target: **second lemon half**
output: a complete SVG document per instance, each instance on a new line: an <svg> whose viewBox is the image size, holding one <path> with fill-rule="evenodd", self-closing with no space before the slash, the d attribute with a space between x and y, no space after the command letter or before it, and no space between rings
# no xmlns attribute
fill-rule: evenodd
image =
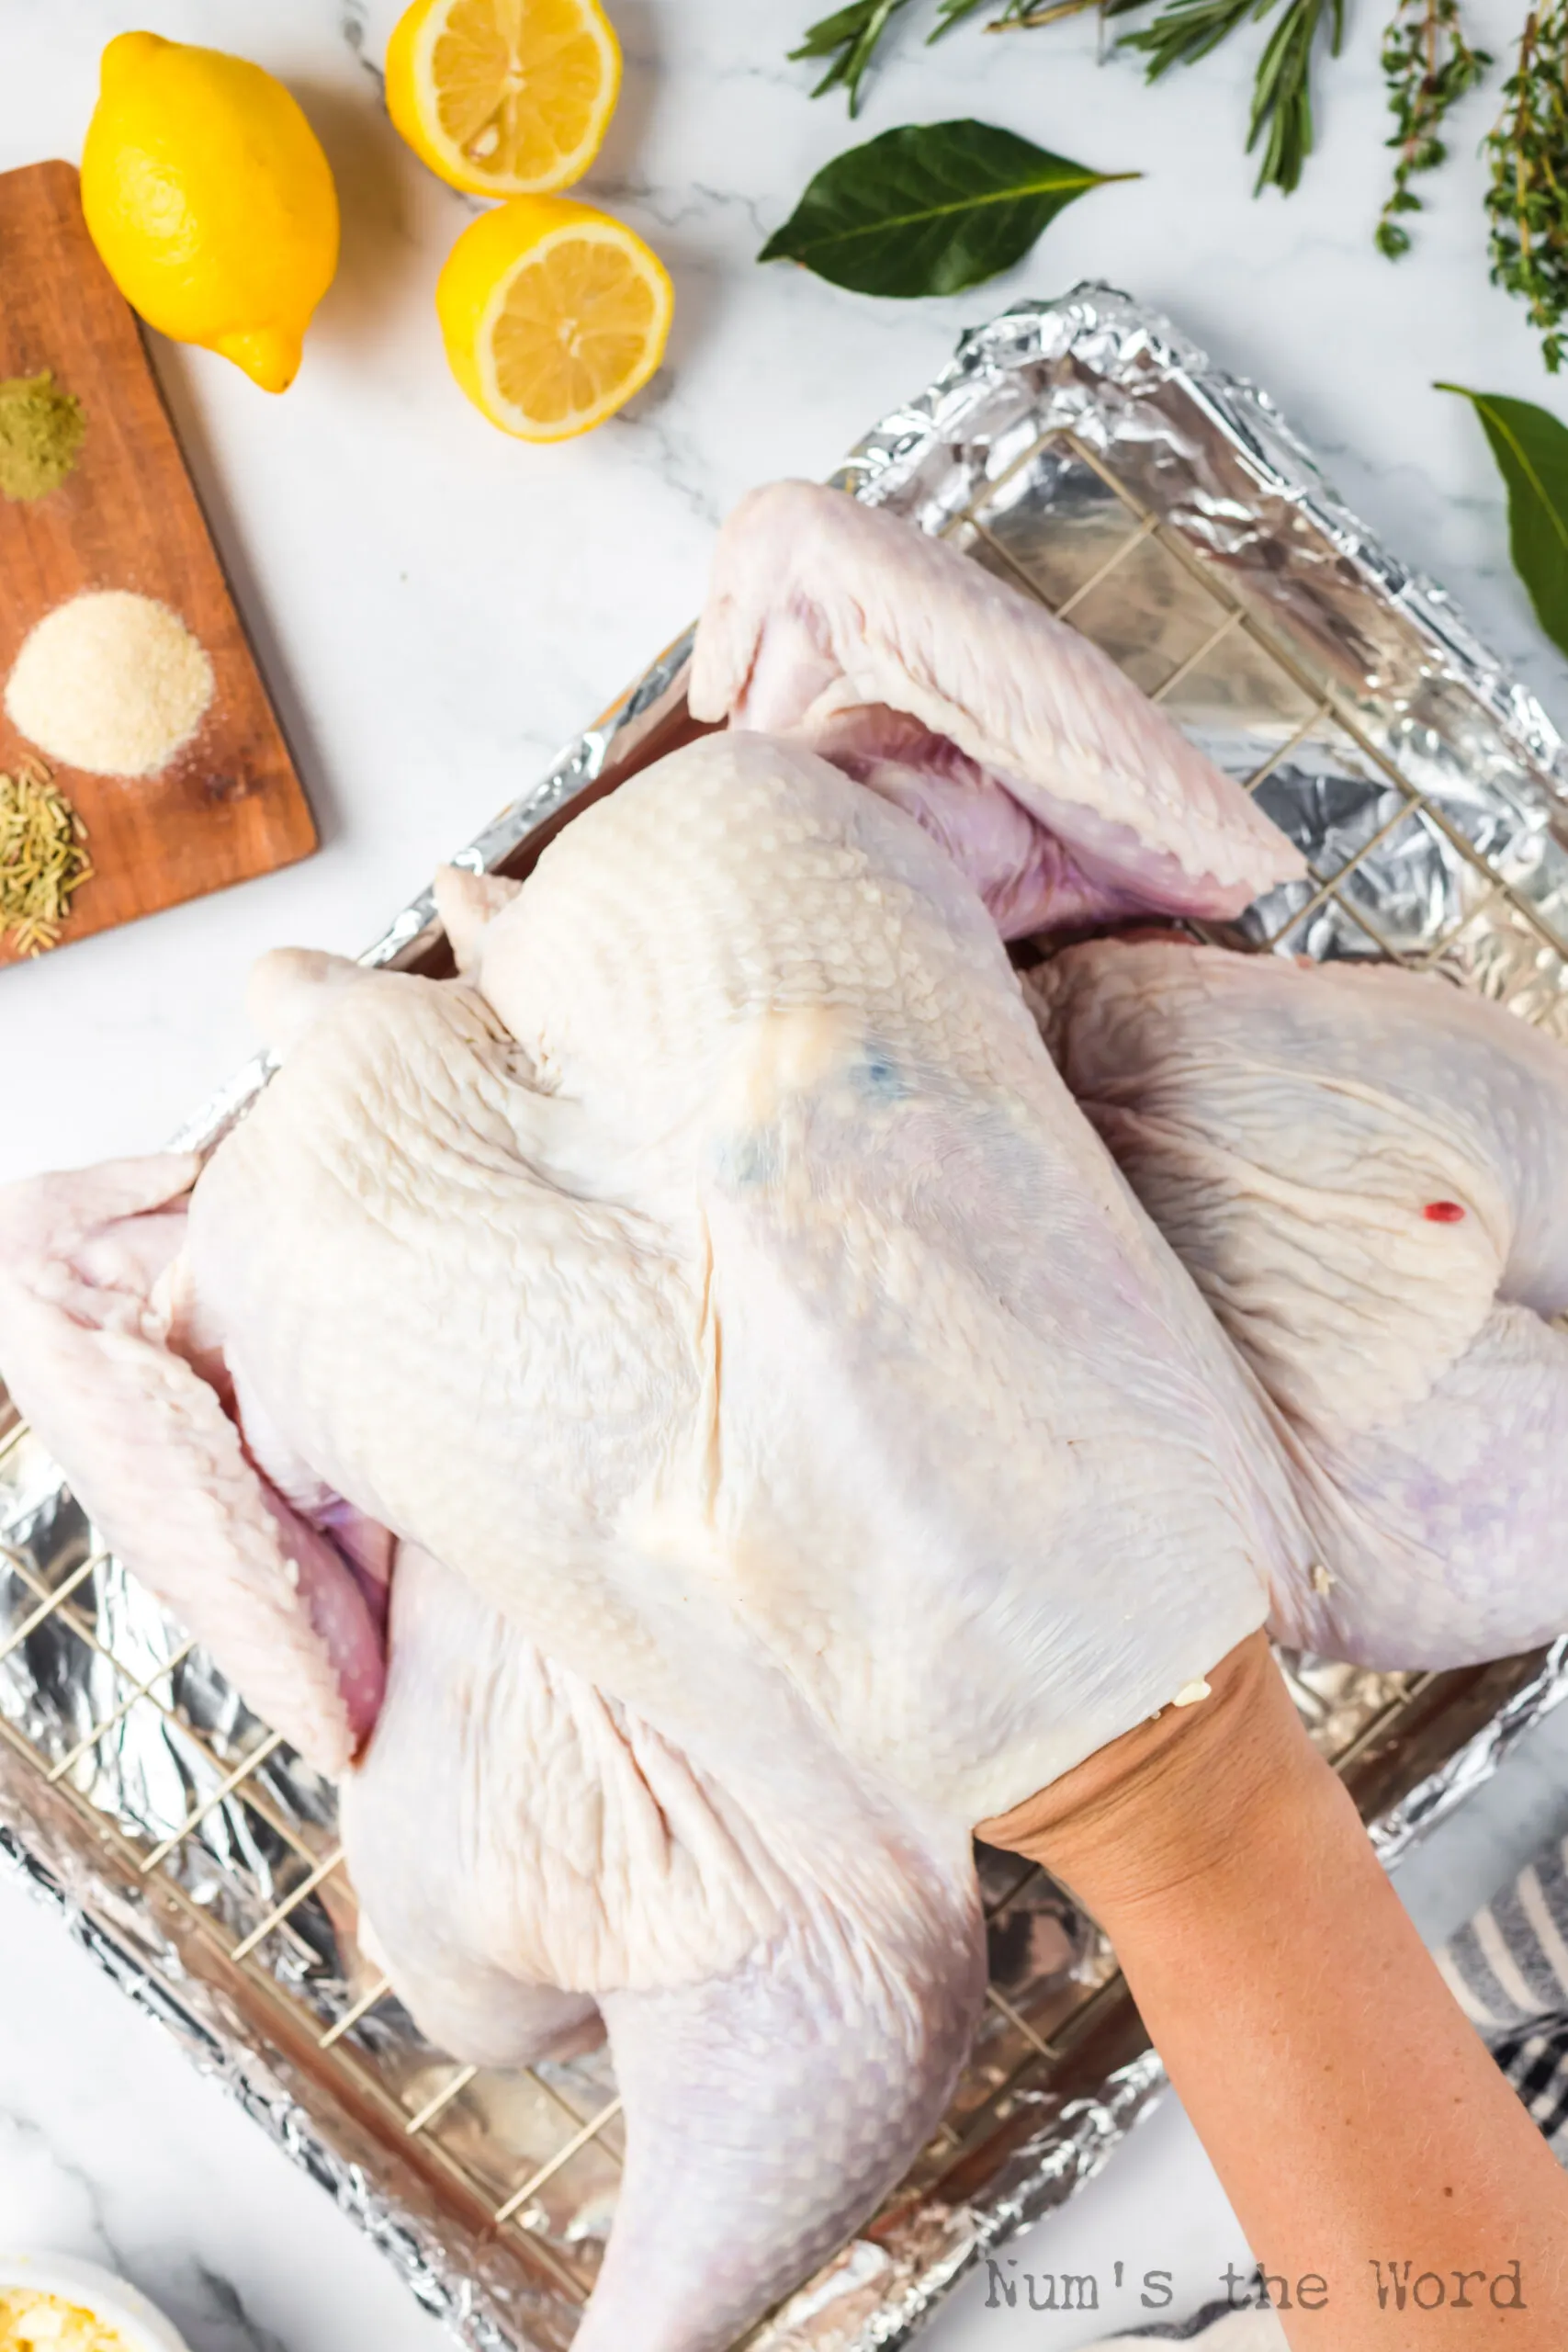
<svg viewBox="0 0 1568 2352"><path fill-rule="evenodd" d="M450 363L460 387L494 424L526 440L553 443L586 432L619 409L654 374L664 351L673 311L673 290L665 266L636 233L612 217L568 198L522 198L478 218L457 241L437 282L436 303Z"/></svg>
<svg viewBox="0 0 1568 2352"><path fill-rule="evenodd" d="M413 0L394 30L386 57L386 97L393 123L432 170L460 189L495 197L559 190L583 175L600 148L617 99L623 65L617 40L597 0Z"/></svg>

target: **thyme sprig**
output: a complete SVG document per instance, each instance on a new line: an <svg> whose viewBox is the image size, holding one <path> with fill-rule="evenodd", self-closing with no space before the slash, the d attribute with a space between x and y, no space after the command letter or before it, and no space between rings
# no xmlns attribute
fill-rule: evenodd
<svg viewBox="0 0 1568 2352"><path fill-rule="evenodd" d="M1437 169L1449 153L1440 132L1450 109L1482 81L1495 61L1488 52L1472 47L1466 39L1459 0L1400 0L1384 36L1380 61L1396 128L1386 144L1397 153L1392 189L1375 232L1375 243L1388 258L1396 259L1410 250L1412 239L1401 218L1423 209L1421 198L1411 184L1416 176Z"/></svg>
<svg viewBox="0 0 1568 2352"><path fill-rule="evenodd" d="M1526 303L1531 322L1541 334L1545 367L1556 373L1568 345L1562 325L1568 313L1568 0L1545 0L1545 6L1531 6L1520 40L1514 72L1505 85L1503 114L1485 142L1491 178L1486 197L1493 279Z"/></svg>

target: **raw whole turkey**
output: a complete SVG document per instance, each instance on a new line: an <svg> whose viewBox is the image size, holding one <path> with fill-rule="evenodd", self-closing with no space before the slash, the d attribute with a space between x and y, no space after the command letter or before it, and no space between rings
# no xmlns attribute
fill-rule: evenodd
<svg viewBox="0 0 1568 2352"><path fill-rule="evenodd" d="M1276 1406L1118 1171L1050 1060L998 933L1145 912L1226 914L1300 867L1293 850L1092 648L968 560L838 496L787 484L748 503L726 532L695 663L694 707L731 728L675 753L572 821L522 888L447 874L439 893L459 973L443 982L292 951L263 962L254 1001L279 1073L203 1169L177 1155L35 1182L0 1199L0 1367L120 1555L176 1608L274 1724L343 1780L344 1839L376 1944L417 2018L459 2058L518 2064L605 2024L626 2107L626 2180L582 2352L718 2352L872 2210L941 2115L984 1990L970 1831L1165 1704L1201 1692L1204 1669L1299 1593L1321 1547Z"/></svg>

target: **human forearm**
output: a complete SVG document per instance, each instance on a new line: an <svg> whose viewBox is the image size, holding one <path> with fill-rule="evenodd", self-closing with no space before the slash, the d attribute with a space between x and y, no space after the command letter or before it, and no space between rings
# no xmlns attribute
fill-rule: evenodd
<svg viewBox="0 0 1568 2352"><path fill-rule="evenodd" d="M1310 1747L1259 1637L1215 1670L1213 1696L1183 1721L1169 1713L984 1833L1038 1858L1066 1882L1110 1930L1147 2025L1268 2273L1290 2344L1306 2352L1401 2352L1505 2343L1514 2352L1556 2352L1568 2338L1568 2184L1450 1996L1386 1881L1343 1789Z"/></svg>

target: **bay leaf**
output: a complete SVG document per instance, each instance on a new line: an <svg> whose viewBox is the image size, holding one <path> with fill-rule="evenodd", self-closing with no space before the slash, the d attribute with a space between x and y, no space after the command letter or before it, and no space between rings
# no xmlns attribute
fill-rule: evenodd
<svg viewBox="0 0 1568 2352"><path fill-rule="evenodd" d="M1512 560L1544 630L1563 651L1568 653L1568 429L1551 412L1527 401L1443 382L1434 388L1469 399L1483 426L1507 489Z"/></svg>
<svg viewBox="0 0 1568 2352"><path fill-rule="evenodd" d="M769 239L759 259L790 258L851 290L903 299L956 292L999 274L1020 261L1063 207L1097 186L1138 175L1100 173L1040 148L1009 130L970 119L896 128L835 158L813 178L790 220Z"/></svg>

